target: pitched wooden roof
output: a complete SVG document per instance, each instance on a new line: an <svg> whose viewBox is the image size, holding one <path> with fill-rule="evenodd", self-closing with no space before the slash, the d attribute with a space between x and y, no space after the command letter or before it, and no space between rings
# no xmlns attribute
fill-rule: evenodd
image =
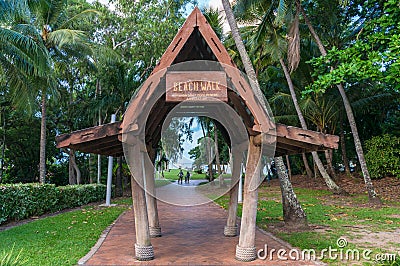
<svg viewBox="0 0 400 266"><path fill-rule="evenodd" d="M328 135L308 130L273 123L257 100L248 84L243 76L237 73L238 71L227 51L197 6L190 15L165 52L150 76L142 86L129 106L121 122L99 126L58 136L57 137L57 148L69 148L89 153L117 156L123 156L122 137L122 128L137 127L136 122L141 115L147 118L145 127L146 143L154 147L158 144L160 138L162 123L177 103L165 102L165 90L158 89L165 80L165 75L169 67L185 62L196 60L206 60L218 62L224 65L225 71L236 90L228 90L228 104L241 116L250 135L256 135L262 132L273 132L277 139L276 155L293 154L322 150L329 148L337 149L339 140L337 136Z"/></svg>

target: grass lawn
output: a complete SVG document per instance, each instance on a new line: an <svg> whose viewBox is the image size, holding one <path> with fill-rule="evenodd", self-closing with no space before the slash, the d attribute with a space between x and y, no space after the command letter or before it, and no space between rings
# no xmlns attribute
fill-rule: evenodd
<svg viewBox="0 0 400 266"><path fill-rule="evenodd" d="M14 245L13 253L15 257L20 252L20 262L26 261L26 265L76 265L79 259L88 253L97 241L101 233L123 212L129 208L128 205L122 205L114 207L109 207L88 206L83 209L64 213L51 217L41 219L0 232L0 255L10 251ZM116 202L120 204L130 204L131 200L126 199Z"/></svg>
<svg viewBox="0 0 400 266"><path fill-rule="evenodd" d="M391 204L386 205L381 208L371 208L366 206L368 199L367 195L361 194L345 197L337 196L326 190L295 188L295 191L301 203L307 214L311 230L299 232L291 232L285 231L282 225L283 218L280 191L278 186L267 187L263 185L260 189L257 218L257 225L264 230L272 232L295 247L303 249L314 249L318 251L330 247L337 248L337 241L340 237L347 239L348 245L344 248L351 249L356 248L362 251L366 249L372 249L371 258L380 253L398 253L397 258L400 259L400 241L393 236L393 232L400 233L400 206ZM228 195L223 197L215 201L226 209L229 202ZM341 262L324 260L333 265L343 265ZM240 203L238 210L238 215L241 216L242 206Z"/></svg>
<svg viewBox="0 0 400 266"><path fill-rule="evenodd" d="M156 188L168 185L172 183L172 181L170 180L165 180L163 179L159 180L161 179L156 179L155 182L155 186Z"/></svg>
<svg viewBox="0 0 400 266"><path fill-rule="evenodd" d="M170 171L164 171L164 175L165 179L171 180L173 181L178 180L178 177L179 169L170 169ZM191 175L190 179L193 180L199 180L206 179L206 177L205 173L201 174L199 174L193 171L190 171ZM187 170L183 170L184 175L186 175Z"/></svg>

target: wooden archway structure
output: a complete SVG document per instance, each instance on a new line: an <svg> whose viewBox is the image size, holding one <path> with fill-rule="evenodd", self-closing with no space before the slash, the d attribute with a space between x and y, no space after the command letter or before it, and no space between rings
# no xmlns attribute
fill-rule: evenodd
<svg viewBox="0 0 400 266"><path fill-rule="evenodd" d="M187 62L215 62L218 66L213 72L223 73L225 81L223 95L217 94L227 106L233 109L242 120L245 126L248 146L246 176L255 178L245 178L243 207L239 241L236 250L236 258L245 262L256 259L255 238L255 226L257 207L257 181L260 175L258 160L262 151L262 144L270 142L273 138L275 145L275 156L303 153L328 149L336 149L338 145L338 137L275 123L268 112L254 94L245 78L236 67L225 48L198 8L195 8L169 46L150 76L136 93L125 114L122 121L86 129L57 136L57 148L68 148L85 152L113 156L123 156L129 148L130 155L127 163L134 165L131 182L134 207L136 238L135 250L137 260L150 260L154 258L154 252L151 243L151 237L161 236L161 232L154 189L153 165L156 155L156 150L161 137L162 125L170 112L181 101L179 93L174 95L170 93L172 89L168 80L169 78L184 77L190 80L202 80L206 75L195 67L185 72L178 67ZM225 236L236 236L238 229L236 223L238 183L230 189L230 202L227 221L224 231ZM236 156L232 158L233 180L239 180L241 158ZM229 143L228 130L222 126L221 131ZM243 149L238 145L232 145L232 149Z"/></svg>

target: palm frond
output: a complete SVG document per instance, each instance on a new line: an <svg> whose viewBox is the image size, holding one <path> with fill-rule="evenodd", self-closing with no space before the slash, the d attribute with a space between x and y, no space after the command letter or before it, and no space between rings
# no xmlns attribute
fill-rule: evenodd
<svg viewBox="0 0 400 266"><path fill-rule="evenodd" d="M247 21L252 20L255 18L254 17L251 11L255 9L256 7L266 3L266 1L260 0L239 0L234 4L233 9L236 18L241 21Z"/></svg>
<svg viewBox="0 0 400 266"><path fill-rule="evenodd" d="M0 0L0 21L2 22L6 22L10 20L12 16L11 17L11 12L13 8L11 6L9 1Z"/></svg>
<svg viewBox="0 0 400 266"><path fill-rule="evenodd" d="M37 14L41 19L42 23L46 25L52 25L56 24L63 12L65 7L67 6L67 1L65 0L40 0L36 2L38 3L37 7Z"/></svg>
<svg viewBox="0 0 400 266"><path fill-rule="evenodd" d="M87 39L87 38L84 32L79 30L65 29L59 29L48 33L48 42L53 46L57 47L61 49L65 45L72 45L80 44L84 43Z"/></svg>
<svg viewBox="0 0 400 266"><path fill-rule="evenodd" d="M299 119L298 121L298 116L295 114L289 115L291 114L286 114L288 115L275 115L274 117L275 121L279 123L283 123L289 125L297 126Z"/></svg>
<svg viewBox="0 0 400 266"><path fill-rule="evenodd" d="M29 71L33 69L29 66L34 66L32 74L38 75L42 75L49 70L50 61L48 51L43 47L37 43L31 38L13 30L7 29L0 27L0 40L2 44L2 53L6 55L9 50L9 56L20 62L24 62L28 63L26 71Z"/></svg>
<svg viewBox="0 0 400 266"><path fill-rule="evenodd" d="M5 66L4 70L6 77L6 82L9 89L9 93L13 106L20 110L24 110L31 114L34 108L35 104L35 96L37 85L33 86L31 81L32 77L27 75L23 72L22 72L12 64L6 61L4 61L0 57L0 63Z"/></svg>
<svg viewBox="0 0 400 266"><path fill-rule="evenodd" d="M287 106L289 106L293 105L292 98L290 94L281 92L279 92L275 94L270 98L269 102L276 104Z"/></svg>
<svg viewBox="0 0 400 266"><path fill-rule="evenodd" d="M284 24L284 21L287 13L288 7L286 0L278 0L278 3L276 11L276 16L274 22L275 25L280 26Z"/></svg>
<svg viewBox="0 0 400 266"><path fill-rule="evenodd" d="M381 93L379 94L378 94L367 97L362 98L352 102L351 105L354 111L358 113L360 112L363 113L367 113L378 104L382 103L383 104L386 102L390 102L393 98L393 94L389 93Z"/></svg>
<svg viewBox="0 0 400 266"><path fill-rule="evenodd" d="M113 64L121 60L121 55L115 50L107 46L103 45L95 45L93 48L94 52L93 53L93 58L94 56L96 62L101 63L99 64L109 65Z"/></svg>
<svg viewBox="0 0 400 266"><path fill-rule="evenodd" d="M76 22L77 23L81 23L82 21L97 15L101 15L101 12L97 11L99 10L91 9L87 9L77 14L63 22L59 27L61 29L69 28L73 28Z"/></svg>
<svg viewBox="0 0 400 266"><path fill-rule="evenodd" d="M213 29L219 38L219 39L223 39L223 19L218 9L214 9L210 7L204 10L202 10L203 15L205 16L209 24Z"/></svg>

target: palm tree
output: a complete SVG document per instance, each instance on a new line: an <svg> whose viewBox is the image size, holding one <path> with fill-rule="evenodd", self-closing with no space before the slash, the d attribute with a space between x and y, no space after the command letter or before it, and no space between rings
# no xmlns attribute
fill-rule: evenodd
<svg viewBox="0 0 400 266"><path fill-rule="evenodd" d="M364 178L364 180L369 197L369 201L374 204L381 204L381 201L376 192L372 183L365 160L364 154L352 108L342 83L336 85L341 96L352 132L355 146ZM276 19L283 18L285 15L279 15L287 12L289 6L290 7L296 6L296 14L301 13L306 24L319 49L322 56L326 56L327 52L321 40L316 32L299 0L285 0L277 1L278 5L277 8L267 1L257 0L242 0L240 7L243 8L248 8L255 4L262 4L269 7L263 18L263 22L270 20L268 17L277 9L277 14ZM266 5L267 2L270 5Z"/></svg>
<svg viewBox="0 0 400 266"><path fill-rule="evenodd" d="M268 54L271 60L270 63L279 62L284 73L298 118L299 118L302 129L308 129L307 125L297 99L294 85L291 77L289 71L294 71L300 63L300 55L299 20L299 9L295 8L290 20L289 41L287 41L282 35L283 22L265 18L265 14L261 22L256 28L256 32L252 38L253 50L258 50L263 51ZM316 151L312 153L313 158L319 169L328 188L336 194L346 194L346 192L337 185L331 178L324 167ZM263 1L252 5L251 9L244 10L244 12L251 10L253 14L257 16L259 11L264 12L266 3L267 2ZM285 50L287 51L289 64L289 69L283 59ZM248 1L242 1L241 4ZM247 17L245 14L243 17Z"/></svg>
<svg viewBox="0 0 400 266"><path fill-rule="evenodd" d="M276 157L275 160L276 164L280 166L277 170L279 171L278 175L281 183L281 187L283 199L283 206L289 209L285 209L286 217L291 217L291 220L287 221L299 225L303 225L307 224L307 220L306 215L299 202L291 186L289 186L290 182L286 173L282 157ZM222 2L231 31L234 40L237 48L240 54L245 70L255 94L258 99L262 99L263 96L259 86L256 74L244 45L235 19L229 2L228 0L222 0ZM294 215L289 215L290 212Z"/></svg>
<svg viewBox="0 0 400 266"><path fill-rule="evenodd" d="M31 96L36 94L32 91L34 78L40 77L44 77L50 72L50 63L48 50L37 41L41 37L35 32L22 30L22 26L18 24L19 20L29 12L29 8L25 2L21 1L8 1L0 0L0 65L6 78L6 83L9 89L9 92L15 106L23 108L25 110L32 112L35 100Z"/></svg>
<svg viewBox="0 0 400 266"><path fill-rule="evenodd" d="M382 203L378 195L375 190L371 180L369 172L367 167L363 150L362 146L358 132L357 126L351 104L348 98L342 83L336 85L338 89L342 99L347 117L348 119L353 136L356 152L359 160L369 198L370 203L380 205ZM301 5L300 0L295 0L300 9L303 16L305 22L312 36L317 44L322 56L326 56L327 52L321 40L315 31L304 9Z"/></svg>
<svg viewBox="0 0 400 266"><path fill-rule="evenodd" d="M95 10L84 10L70 15L70 11L74 9L74 5L68 5L67 1L61 0L53 1L30 1L30 12L27 12L19 24L15 26L21 32L25 32L29 34L38 41L41 48L46 49L53 68L48 72L46 77L34 78L34 82L39 91L41 99L41 122L39 179L41 183L45 183L46 169L46 106L49 95L56 95L56 86L54 69L56 64L61 64L67 62L69 57L80 58L91 53L91 49L87 46L87 39L83 31L75 29L77 25L88 18L89 14L95 14Z"/></svg>

